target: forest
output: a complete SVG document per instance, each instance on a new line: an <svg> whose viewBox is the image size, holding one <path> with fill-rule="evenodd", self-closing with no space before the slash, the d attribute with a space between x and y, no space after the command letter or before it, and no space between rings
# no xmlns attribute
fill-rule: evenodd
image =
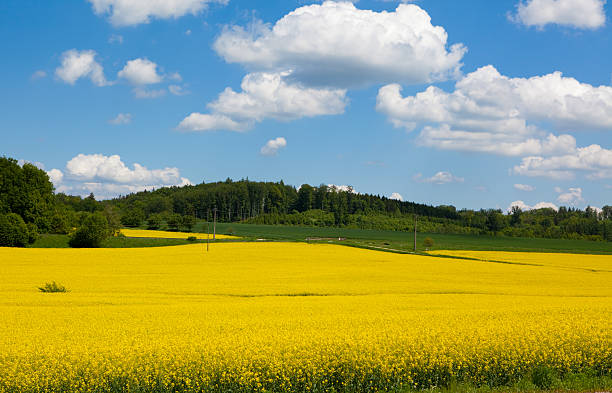
<svg viewBox="0 0 612 393"><path fill-rule="evenodd" d="M257 182L246 179L236 181L230 180L140 192L107 200L98 201L93 194L85 198L55 192L46 172L30 164L19 165L15 159L0 158L0 231L6 239L2 240L5 244L25 245L40 233L68 234L88 222L100 231L112 234L120 227L145 227L150 229L191 230L198 220L255 224L353 228L404 231L414 231L415 221L419 232L569 239L586 239L596 241L612 241L612 206L604 206L600 212L589 207L583 210L563 206L557 211L550 208L526 211L515 208L509 213L494 209L466 210L444 205L436 206L390 199L383 196L356 193L351 189L342 189L325 185L313 186L306 184L296 187L281 182ZM16 232L20 232L17 240L11 238ZM108 226L100 228L104 218Z"/></svg>

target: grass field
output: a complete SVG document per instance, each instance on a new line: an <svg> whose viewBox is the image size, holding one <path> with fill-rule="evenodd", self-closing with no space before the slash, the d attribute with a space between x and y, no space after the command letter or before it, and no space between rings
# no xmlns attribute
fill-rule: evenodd
<svg viewBox="0 0 612 393"><path fill-rule="evenodd" d="M149 238L112 237L105 240L102 244L102 248L128 248L151 247L160 247L181 245L192 244L185 239ZM69 235L62 235L44 234L39 237L36 242L28 246L28 248L69 248Z"/></svg>
<svg viewBox="0 0 612 393"><path fill-rule="evenodd" d="M363 392L442 388L458 391L486 390L493 387L499 391L528 391L542 388L584 391L612 389L612 260L606 256L566 255L560 265L557 254L529 254L530 264L483 262L511 258L514 254L491 252L481 256L480 261L388 253L326 244L252 242L248 243L215 243L207 254L201 244L173 247L118 249L0 249L0 316L0 392L265 392ZM68 293L40 293L37 288L52 280L68 287Z"/></svg>
<svg viewBox="0 0 612 393"><path fill-rule="evenodd" d="M218 223L217 228L218 233L230 233L247 238L261 238L277 240L303 241L308 238L344 238L348 240L339 242L332 240L337 243L362 247L378 247L384 249L393 249L407 251L412 251L414 243L414 234L405 232L368 230L340 228L317 228L301 227ZM501 251L550 252L600 254L612 254L612 242L597 242L582 240L520 238L466 235L417 233L417 251L425 251L423 240L427 237L434 239L435 244L432 250L478 250ZM194 231L206 231L205 223L199 222Z"/></svg>

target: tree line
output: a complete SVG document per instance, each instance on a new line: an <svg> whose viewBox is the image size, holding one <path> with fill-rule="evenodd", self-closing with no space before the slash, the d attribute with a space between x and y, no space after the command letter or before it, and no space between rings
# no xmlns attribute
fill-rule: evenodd
<svg viewBox="0 0 612 393"><path fill-rule="evenodd" d="M55 192L46 172L30 164L19 165L15 159L2 157L0 161L0 245L12 245L23 246L35 240L39 233L70 234L72 246L100 245L101 238L115 234L120 226L191 231L197 220L260 224L338 227L406 231L412 231L417 216L419 231L425 232L600 240L612 241L612 207L606 205L601 212L588 208L584 210L562 207L558 211L547 209L525 211L515 208L508 214L492 209L470 210L458 210L453 206L436 206L396 200L377 195L355 193L352 189L341 189L325 185L313 186L305 184L298 188L279 182L256 182L246 179L207 183L139 192L98 202L93 194L85 198Z"/></svg>

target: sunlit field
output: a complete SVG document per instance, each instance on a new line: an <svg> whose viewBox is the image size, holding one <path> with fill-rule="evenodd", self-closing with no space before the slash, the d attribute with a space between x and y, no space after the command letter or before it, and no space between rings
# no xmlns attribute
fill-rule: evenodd
<svg viewBox="0 0 612 393"><path fill-rule="evenodd" d="M567 373L612 374L612 259L608 256L537 254L518 255L497 252L481 259L494 259L505 263L394 254L339 246L296 243L214 243L207 253L205 244L141 249L0 249L0 392L32 392L36 391L175 392L333 391L355 392L448 386L457 383L494 386L511 384L543 367L560 375ZM37 288L52 280L67 286L68 293L40 293Z"/></svg>
<svg viewBox="0 0 612 393"><path fill-rule="evenodd" d="M153 230L131 229L121 229L121 234L127 237L140 238L154 238L177 239L185 239L189 237L195 237L196 239L203 240L208 239L213 240L213 234L200 233L180 232L163 231ZM227 235L220 234L216 234L215 237L217 239L238 239L238 237Z"/></svg>

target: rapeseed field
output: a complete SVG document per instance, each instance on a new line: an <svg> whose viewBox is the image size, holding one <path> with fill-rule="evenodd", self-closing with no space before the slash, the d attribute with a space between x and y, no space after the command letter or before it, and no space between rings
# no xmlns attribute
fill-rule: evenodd
<svg viewBox="0 0 612 393"><path fill-rule="evenodd" d="M201 240L209 238L211 241L213 238L213 234L185 232L179 232L165 231L153 230L131 229L121 229L121 234L127 237L144 238L154 238L177 239L186 239L189 237L194 237ZM233 239L238 239L238 237L220 234L216 234L215 238L220 240Z"/></svg>
<svg viewBox="0 0 612 393"><path fill-rule="evenodd" d="M455 381L494 386L509 384L543 366L558 373L581 372L612 375L612 258L584 255L567 257L556 254L533 254L529 264L505 263L395 254L339 246L296 243L218 243L207 253L203 244L149 249L0 249L0 392L256 392L261 391L314 392L357 392L447 386ZM53 280L68 287L68 293L39 293L36 287Z"/></svg>

